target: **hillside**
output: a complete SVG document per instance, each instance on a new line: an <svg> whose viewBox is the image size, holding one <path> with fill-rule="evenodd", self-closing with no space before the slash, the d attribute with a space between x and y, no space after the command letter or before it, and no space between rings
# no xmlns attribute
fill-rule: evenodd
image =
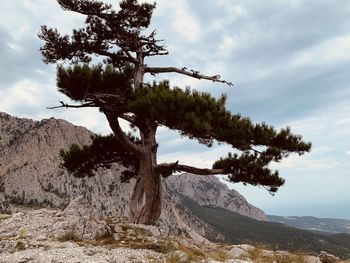
<svg viewBox="0 0 350 263"><path fill-rule="evenodd" d="M308 231L286 226L282 224L273 222L259 221L252 219L224 209L207 206L200 206L192 201L187 199L187 205L195 215L207 223L212 226L224 236L226 242L234 244L244 243L253 244L261 244L268 245L271 249L276 248L292 251L307 251L317 253L323 250L339 256L350 258L350 235L324 235L318 234Z"/></svg>

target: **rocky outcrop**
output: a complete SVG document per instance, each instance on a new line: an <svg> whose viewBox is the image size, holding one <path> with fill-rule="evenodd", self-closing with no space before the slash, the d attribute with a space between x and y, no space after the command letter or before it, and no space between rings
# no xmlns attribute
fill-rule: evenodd
<svg viewBox="0 0 350 263"><path fill-rule="evenodd" d="M113 247L104 246L104 242L113 243L108 238L110 229L105 221L101 221L89 214L85 213L86 210L83 198L79 198L72 203L64 212L56 209L41 209L35 210L27 209L15 212L12 216L8 216L4 218L0 218L0 263L18 263L22 262L45 263L64 263L95 262L108 263L113 262L117 263L132 262L137 259L137 262L150 262L149 259L160 260L166 256L151 250L141 249L134 249L124 246L123 243L113 239L115 243Z"/></svg>
<svg viewBox="0 0 350 263"><path fill-rule="evenodd" d="M261 210L248 203L244 197L235 190L230 190L225 184L221 183L216 176L202 176L190 174L182 174L178 175L174 175L164 182L169 190L174 192L174 194L188 198L192 200L201 206L212 206L225 209L259 220L267 220L265 213Z"/></svg>
<svg viewBox="0 0 350 263"><path fill-rule="evenodd" d="M61 162L59 155L60 148L68 148L71 144L86 145L91 143L92 132L82 127L75 126L63 120L52 119L45 119L41 121L35 121L12 117L4 113L0 113L0 193L3 193L8 201L20 204L58 207L62 209L66 208L71 201L81 196L89 202L90 206L98 215L104 217L113 216L128 217L128 202L133 186L133 181L122 183L120 177L121 171L126 168L118 164L113 165L110 170L100 169L96 172L94 177L82 178L76 178L72 176L60 166ZM203 236L215 236L215 230L196 217L192 216L190 210L184 206L182 200L188 198L200 204L221 207L260 220L265 220L266 218L263 212L249 204L238 192L229 189L214 176L203 177L195 175L185 174L181 175L174 175L163 181L164 197L163 210L159 223L164 231L176 232L178 228L171 206L175 203L180 208L186 224Z"/></svg>
<svg viewBox="0 0 350 263"><path fill-rule="evenodd" d="M328 253L324 251L321 251L319 257L320 261L323 263L334 263L341 262L341 259L340 258Z"/></svg>

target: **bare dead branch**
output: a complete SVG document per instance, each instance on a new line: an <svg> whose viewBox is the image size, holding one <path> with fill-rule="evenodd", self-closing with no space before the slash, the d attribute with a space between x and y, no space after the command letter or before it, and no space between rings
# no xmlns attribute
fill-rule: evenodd
<svg viewBox="0 0 350 263"><path fill-rule="evenodd" d="M73 105L65 103L62 101L60 101L61 106L47 107L47 109L67 108L80 108L93 107L97 107L94 102L91 102L77 105Z"/></svg>
<svg viewBox="0 0 350 263"><path fill-rule="evenodd" d="M168 173L170 172L179 171L191 173L199 175L210 175L225 174L229 174L222 169L213 169L199 168L191 166L186 165L182 165L177 162L173 163L163 163L156 166L156 170L161 173L164 172L164 177L168 177L173 173Z"/></svg>
<svg viewBox="0 0 350 263"><path fill-rule="evenodd" d="M184 68L170 67L145 67L145 72L154 75L162 73L176 73L199 79L203 79L226 84L233 87L233 83L229 82L225 80L221 80L221 76L219 75L209 76L201 74L199 71L191 70L186 69L188 68L182 67Z"/></svg>

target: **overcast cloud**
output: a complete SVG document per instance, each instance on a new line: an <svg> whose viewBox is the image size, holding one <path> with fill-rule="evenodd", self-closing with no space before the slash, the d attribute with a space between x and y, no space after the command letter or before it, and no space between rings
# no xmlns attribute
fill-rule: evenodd
<svg viewBox="0 0 350 263"><path fill-rule="evenodd" d="M288 182L273 198L263 189L238 185L232 186L245 195L250 202L272 214L309 215L350 218L350 141L349 137L350 123L350 78L349 74L350 58L350 2L346 0L268 0L264 1L238 0L199 1L195 0L158 0L151 28L157 30L159 38L164 39L170 52L170 56L148 60L148 64L167 66L171 65L196 69L208 74L220 74L223 78L233 82L236 86L232 87L169 74L161 77L169 79L173 85L184 87L188 85L198 90L209 91L216 96L226 92L228 96L227 107L233 112L239 112L257 122L265 121L279 128L291 125L293 131L303 135L305 139L313 143L312 153L301 156L292 156L276 166ZM47 110L46 106L53 106L65 97L57 93L55 86L55 67L42 62L39 50L41 43L37 36L41 25L46 24L68 34L74 28L82 26L84 18L80 15L62 11L54 0L4 1L0 13L0 110L16 116L38 119L52 117L62 118L100 133L110 132L103 116L96 111L76 110ZM210 149L186 139L182 139L176 134L162 128L157 136L160 143L160 161L179 161L209 168L213 161L226 154L231 149L227 146L217 146Z"/></svg>

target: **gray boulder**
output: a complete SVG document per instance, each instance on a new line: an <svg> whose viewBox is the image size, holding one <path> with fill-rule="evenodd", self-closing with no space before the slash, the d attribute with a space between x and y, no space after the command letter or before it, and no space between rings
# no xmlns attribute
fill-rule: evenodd
<svg viewBox="0 0 350 263"><path fill-rule="evenodd" d="M319 257L322 263L332 263L341 262L341 259L335 256L324 251L321 251Z"/></svg>

